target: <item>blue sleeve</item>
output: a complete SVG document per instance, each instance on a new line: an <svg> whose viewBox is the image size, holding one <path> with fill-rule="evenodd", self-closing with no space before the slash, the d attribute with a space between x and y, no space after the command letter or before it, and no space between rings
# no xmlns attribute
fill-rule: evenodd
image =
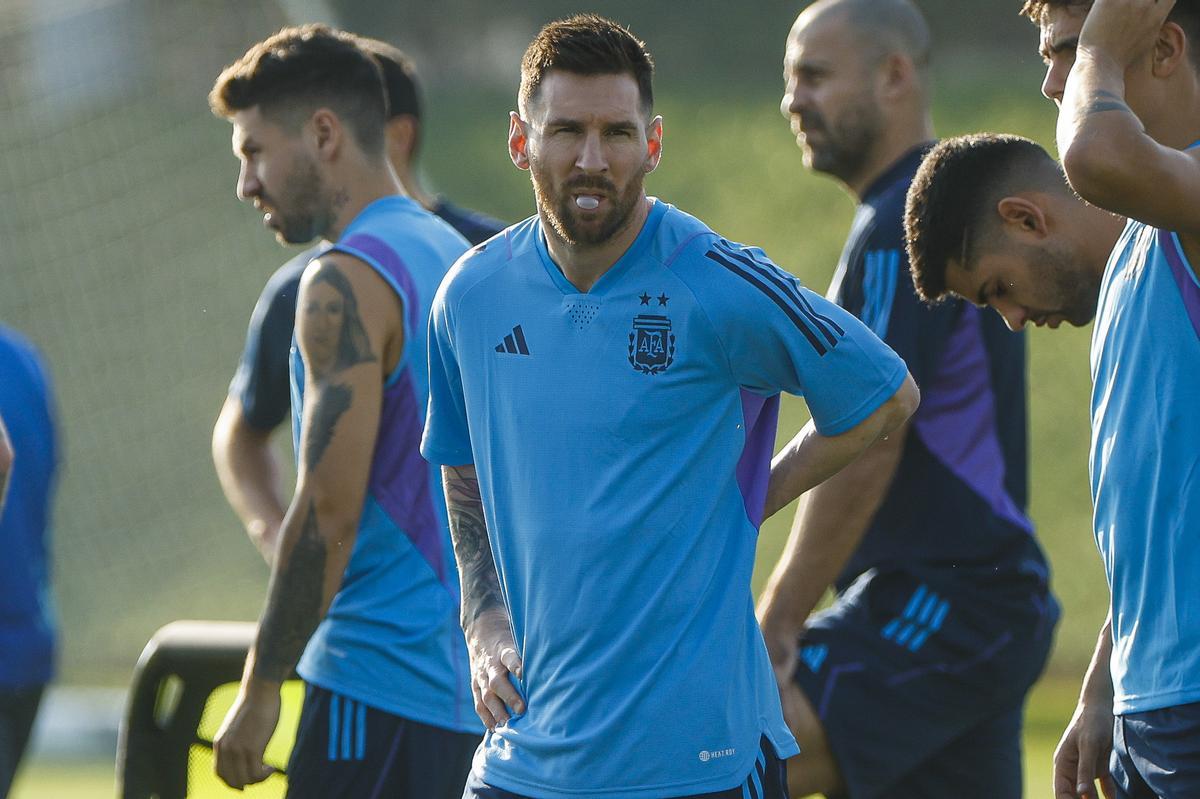
<svg viewBox="0 0 1200 799"><path fill-rule="evenodd" d="M837 435L854 427L886 402L901 386L908 372L902 360L858 319L840 307L803 287L794 277L771 262L761 250L723 241L713 243L703 255L714 268L703 298L726 352L735 380L745 389L765 395L783 391L804 396L817 428L822 435Z"/></svg>
<svg viewBox="0 0 1200 799"><path fill-rule="evenodd" d="M309 258L296 258L278 271L266 285L252 313L242 356L229 389L229 395L239 398L246 421L257 430L271 431L285 420L290 410L289 357L293 336L299 282Z"/></svg>
<svg viewBox="0 0 1200 799"><path fill-rule="evenodd" d="M449 279L440 288L431 308L428 339L429 361L429 397L426 422L421 444L421 453L429 463L452 466L474 463L461 376L453 339L453 323L446 296Z"/></svg>

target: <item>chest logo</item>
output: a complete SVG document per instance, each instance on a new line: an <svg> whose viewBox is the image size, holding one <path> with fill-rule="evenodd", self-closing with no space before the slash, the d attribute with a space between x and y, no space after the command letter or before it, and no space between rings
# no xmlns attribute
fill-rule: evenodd
<svg viewBox="0 0 1200 799"><path fill-rule="evenodd" d="M628 357L630 363L636 371L645 374L658 374L666 370L673 363L676 351L676 337L672 330L672 323L668 317L660 315L641 314L634 318L629 336Z"/></svg>

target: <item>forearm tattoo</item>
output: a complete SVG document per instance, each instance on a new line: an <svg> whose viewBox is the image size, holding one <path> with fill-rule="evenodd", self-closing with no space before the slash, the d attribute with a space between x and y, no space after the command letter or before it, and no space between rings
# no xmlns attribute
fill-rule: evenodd
<svg viewBox="0 0 1200 799"><path fill-rule="evenodd" d="M481 614L490 609L504 606L498 576L488 535L478 481L473 469L464 470L448 466L443 471L451 536L459 571L462 590L461 618L464 629L470 626Z"/></svg>
<svg viewBox="0 0 1200 799"><path fill-rule="evenodd" d="M332 439L334 427L339 419L350 407L353 397L353 389L344 384L334 384L320 388L320 395L313 409L308 429L308 437L305 449L305 465L310 470L314 469L320 461Z"/></svg>
<svg viewBox="0 0 1200 799"><path fill-rule="evenodd" d="M1084 116L1111 111L1122 111L1128 113L1133 113L1120 95L1104 90L1098 90L1090 97L1081 109L1080 115Z"/></svg>
<svg viewBox="0 0 1200 799"><path fill-rule="evenodd" d="M310 502L308 514L295 544L279 564L271 581L267 605L263 613L258 634L254 674L265 680L282 681L287 679L320 621L327 559L327 545L319 530L314 503Z"/></svg>

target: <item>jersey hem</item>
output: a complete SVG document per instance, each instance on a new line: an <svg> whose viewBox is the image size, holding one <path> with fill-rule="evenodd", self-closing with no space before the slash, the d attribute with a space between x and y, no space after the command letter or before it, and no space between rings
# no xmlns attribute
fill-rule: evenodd
<svg viewBox="0 0 1200 799"><path fill-rule="evenodd" d="M457 720L450 720L427 712L402 702L394 702L334 680L314 679L302 674L303 681L389 714L430 726L461 733L478 733L482 737L484 730L482 723L476 727Z"/></svg>
<svg viewBox="0 0 1200 799"><path fill-rule="evenodd" d="M1119 696L1114 698L1113 710L1115 715L1124 715L1149 712L1177 706L1200 702L1200 687L1170 692L1139 696Z"/></svg>
<svg viewBox="0 0 1200 799"><path fill-rule="evenodd" d="M447 449L435 446L421 447L421 455L431 464L442 466L458 466L471 465L475 462L473 454L467 449L465 455L460 457L460 451Z"/></svg>
<svg viewBox="0 0 1200 799"><path fill-rule="evenodd" d="M721 775L702 780L659 784L651 786L624 787L610 789L553 787L543 784L495 773L485 761L482 769L477 768L473 771L488 785L507 791L535 796L539 799L580 799L584 797L619 797L623 799L661 799L665 796L685 796L726 791L741 787L754 768L761 748L757 744L748 748L746 753ZM781 746L770 729L763 729L759 735L759 740L764 736L774 749L778 758L784 760L800 753L800 749L793 739L790 747Z"/></svg>

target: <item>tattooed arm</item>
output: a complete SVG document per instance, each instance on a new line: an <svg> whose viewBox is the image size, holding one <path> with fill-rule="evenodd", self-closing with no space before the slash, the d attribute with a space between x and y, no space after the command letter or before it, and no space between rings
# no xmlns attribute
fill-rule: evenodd
<svg viewBox="0 0 1200 799"><path fill-rule="evenodd" d="M280 684L288 678L339 588L353 547L367 487L379 423L384 378L397 362L403 343L403 320L400 299L371 268L351 257L331 253L310 265L302 281L297 306L296 339L306 367L297 487L284 520L265 605L254 645L249 654L238 697L214 743L218 774L234 788L265 779L272 771L262 764L262 754L278 720Z"/></svg>
<svg viewBox="0 0 1200 799"><path fill-rule="evenodd" d="M461 620L470 653L472 677L472 689L477 714L490 731L509 720L509 708L518 713L524 712L524 702L508 676L522 677L522 664L512 636L510 617L504 603L486 524L475 465L443 466L442 471L452 541L460 575L461 591Z"/></svg>
<svg viewBox="0 0 1200 799"><path fill-rule="evenodd" d="M1094 205L1185 236L1200 236L1200 220L1194 210L1200 202L1200 155L1182 150L1200 136L1198 127L1187 123L1196 118L1197 109L1186 105L1194 99L1177 91L1181 77L1194 68L1189 54L1200 42L1185 42L1184 31L1174 22L1165 22L1175 0L1097 0L1088 14L1080 35L1076 61L1068 77L1057 126L1057 144L1068 179L1079 195ZM1128 104L1130 99L1158 128L1149 131Z"/></svg>

